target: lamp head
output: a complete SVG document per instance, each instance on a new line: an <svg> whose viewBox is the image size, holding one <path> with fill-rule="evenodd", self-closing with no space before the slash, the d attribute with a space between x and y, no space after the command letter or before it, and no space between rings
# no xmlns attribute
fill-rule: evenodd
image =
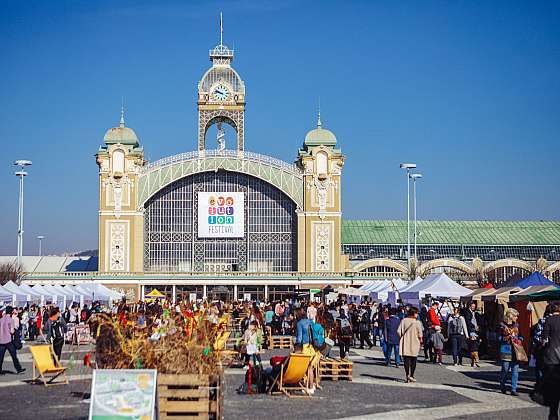
<svg viewBox="0 0 560 420"><path fill-rule="evenodd" d="M422 174L415 173L410 175L410 178L414 180L419 179L423 177Z"/></svg>
<svg viewBox="0 0 560 420"><path fill-rule="evenodd" d="M41 240L45 238L45 236L41 235L40 235L36 237L38 238L37 239Z"/></svg>
<svg viewBox="0 0 560 420"><path fill-rule="evenodd" d="M14 163L15 166L19 166L21 167L28 166L32 165L32 161L28 160L16 160Z"/></svg>
<svg viewBox="0 0 560 420"><path fill-rule="evenodd" d="M401 163L400 166L400 168L407 169L414 169L418 166L414 163Z"/></svg>

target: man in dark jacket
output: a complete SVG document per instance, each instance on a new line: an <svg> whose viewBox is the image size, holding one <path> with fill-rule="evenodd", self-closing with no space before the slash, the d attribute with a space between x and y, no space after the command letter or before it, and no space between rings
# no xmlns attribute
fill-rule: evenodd
<svg viewBox="0 0 560 420"><path fill-rule="evenodd" d="M395 363L396 367L399 367L400 363L399 346L400 338L398 334L398 328L401 321L397 315L397 311L396 308L391 308L389 318L385 321L384 334L386 342L386 352L385 357L386 365L390 367L391 355L394 349L395 355Z"/></svg>
<svg viewBox="0 0 560 420"><path fill-rule="evenodd" d="M550 305L550 315L545 322L542 334L542 342L545 343L544 356L544 364L545 368L544 381L544 386L546 402L550 410L548 418L557 420L560 400L560 394L558 390L560 387L560 302L555 302Z"/></svg>

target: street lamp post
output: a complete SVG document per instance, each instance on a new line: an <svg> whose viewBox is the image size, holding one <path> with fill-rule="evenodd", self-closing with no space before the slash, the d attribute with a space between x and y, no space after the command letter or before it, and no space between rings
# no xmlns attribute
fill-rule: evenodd
<svg viewBox="0 0 560 420"><path fill-rule="evenodd" d="M18 223L18 240L17 259L18 267L21 266L22 261L23 249L23 219L24 213L23 209L24 205L24 195L23 197L24 189L24 177L28 174L24 170L26 166L29 166L33 163L29 160L16 160L13 165L20 167L21 169L15 172L15 175L20 178L19 193Z"/></svg>
<svg viewBox="0 0 560 420"><path fill-rule="evenodd" d="M408 268L410 272L410 269L411 239L410 228L410 170L415 168L418 166L414 163L401 163L399 168L406 169L407 187L407 258Z"/></svg>
<svg viewBox="0 0 560 420"><path fill-rule="evenodd" d="M37 238L39 242L39 256L42 256L42 240L46 237L42 235L38 235L40 236L37 236Z"/></svg>
<svg viewBox="0 0 560 420"><path fill-rule="evenodd" d="M418 173L415 173L410 175L411 178L413 182L413 199L414 221L414 256L416 261L418 261L417 252L417 211L416 188L416 182L417 180L422 178L422 175Z"/></svg>

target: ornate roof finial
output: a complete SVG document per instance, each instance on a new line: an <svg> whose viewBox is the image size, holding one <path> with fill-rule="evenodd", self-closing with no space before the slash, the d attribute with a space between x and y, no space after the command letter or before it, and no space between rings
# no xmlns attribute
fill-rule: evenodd
<svg viewBox="0 0 560 420"><path fill-rule="evenodd" d="M318 113L317 124L317 128L321 128L322 125L320 115L320 96L319 98Z"/></svg>
<svg viewBox="0 0 560 420"><path fill-rule="evenodd" d="M223 27L222 12L220 12L220 45L223 45Z"/></svg>
<svg viewBox="0 0 560 420"><path fill-rule="evenodd" d="M124 97L122 97L121 104L121 113L119 126L122 128L125 127L124 114Z"/></svg>

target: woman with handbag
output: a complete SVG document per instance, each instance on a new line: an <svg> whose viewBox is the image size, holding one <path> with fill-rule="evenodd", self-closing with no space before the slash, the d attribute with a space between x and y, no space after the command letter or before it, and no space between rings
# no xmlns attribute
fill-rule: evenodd
<svg viewBox="0 0 560 420"><path fill-rule="evenodd" d="M407 383L416 381L414 376L416 367L417 359L423 337L423 330L421 322L417 320L418 309L414 307L411 307L408 312L408 316L401 321L398 328L398 334L400 338L399 347L400 353L404 360L404 365Z"/></svg>
<svg viewBox="0 0 560 420"><path fill-rule="evenodd" d="M519 334L517 320L519 315L518 311L512 308L508 308L505 313L504 320L501 324L500 329L499 342L501 366L500 381L500 388L502 393L506 394L506 383L509 372L511 369L511 396L518 396L517 390L519 367L519 362L527 361L527 357L521 344L522 338Z"/></svg>
<svg viewBox="0 0 560 420"><path fill-rule="evenodd" d="M0 317L0 374L5 374L2 370L5 352L8 351L12 359L15 369L18 374L24 372L26 369L22 367L17 357L16 347L14 343L14 331L15 333L14 323L12 317L13 309L10 305L5 308L4 315Z"/></svg>

